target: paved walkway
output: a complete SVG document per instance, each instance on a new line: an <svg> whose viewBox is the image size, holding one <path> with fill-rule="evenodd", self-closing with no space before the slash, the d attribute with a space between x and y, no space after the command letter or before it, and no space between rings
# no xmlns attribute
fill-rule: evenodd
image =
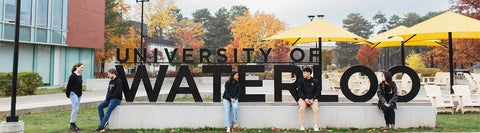
<svg viewBox="0 0 480 133"><path fill-rule="evenodd" d="M29 96L17 96L16 111L18 115L32 113L36 113L71 109L70 100L66 97L64 93L58 94L33 95ZM106 90L95 90L93 91L85 91L81 99L81 108L89 108L96 107L99 103L105 99ZM257 87L247 88L247 94L266 94L267 102L271 99L273 99L273 80L264 80L263 87ZM349 102L339 91L335 92L329 89L328 80L323 80L323 89L322 94L327 95L338 95L340 102ZM11 97L7 97L3 98L0 98L0 115L9 115L10 113ZM212 92L212 85L208 84L201 84L197 83L200 93L202 94L202 98L211 98ZM165 101L164 100L170 89L172 83L168 83L166 82L164 87L162 87L159 98L160 102ZM137 92L135 102L146 98L146 94L142 83ZM422 87L418 95L414 100L424 102L429 100L425 97L425 92ZM376 96L371 100L367 102L376 102ZM283 95L290 95L287 91L283 91ZM448 93L445 90L444 93ZM222 86L223 89L223 83Z"/></svg>

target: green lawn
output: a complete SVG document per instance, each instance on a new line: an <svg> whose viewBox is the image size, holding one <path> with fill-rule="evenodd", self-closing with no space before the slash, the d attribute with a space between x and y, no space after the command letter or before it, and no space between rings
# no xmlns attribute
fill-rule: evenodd
<svg viewBox="0 0 480 133"><path fill-rule="evenodd" d="M476 113L456 114L455 115L447 114L441 114L437 115L437 128L418 128L398 129L397 132L463 132L480 131L480 113ZM36 114L22 115L19 117L25 124L25 132L46 133L53 133L68 132L70 112L69 110L62 111ZM99 123L98 115L96 109L89 108L91 109L81 109L77 116L77 125L82 129L81 132L92 132ZM108 130L108 132L131 133L156 132L223 132L225 129L211 128L205 127L207 128L195 129L185 129L181 128L169 129L153 129L147 130L148 129L115 130ZM381 132L382 130L378 128L374 129L365 129L343 128L339 129L334 128L330 129L321 129L325 132ZM298 129L272 129L240 129L240 132L298 132ZM5 120L5 116L1 116L0 119Z"/></svg>

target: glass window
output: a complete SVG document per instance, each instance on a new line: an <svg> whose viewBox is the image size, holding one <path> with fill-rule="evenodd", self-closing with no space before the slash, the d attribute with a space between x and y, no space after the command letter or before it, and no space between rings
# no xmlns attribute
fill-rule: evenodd
<svg viewBox="0 0 480 133"><path fill-rule="evenodd" d="M36 21L36 25L40 27L47 27L48 10L48 0L38 0L37 7L37 13L36 17L37 17Z"/></svg>
<svg viewBox="0 0 480 133"><path fill-rule="evenodd" d="M57 30L53 30L55 31L52 31L51 37L52 35L52 41L50 42L60 44L62 42L62 38L61 31Z"/></svg>
<svg viewBox="0 0 480 133"><path fill-rule="evenodd" d="M37 29L36 38L36 42L45 42L46 44L47 40L47 30L45 29Z"/></svg>
<svg viewBox="0 0 480 133"><path fill-rule="evenodd" d="M13 24L5 24L4 37L6 39L10 40L14 40L14 38L15 28Z"/></svg>
<svg viewBox="0 0 480 133"><path fill-rule="evenodd" d="M31 17L32 7L32 1L30 0L22 0L21 3L21 11L20 20L21 24L30 25L31 23L31 19L32 15Z"/></svg>
<svg viewBox="0 0 480 133"><path fill-rule="evenodd" d="M21 4L21 11L20 20L21 24L23 24L30 25L31 17L31 7L32 1L30 0L23 0ZM16 14L16 0L6 0L5 7L5 21L12 23L14 23Z"/></svg>
<svg viewBox="0 0 480 133"><path fill-rule="evenodd" d="M24 26L20 26L20 41L29 41L31 40L30 36L31 38L31 28L29 27Z"/></svg>
<svg viewBox="0 0 480 133"><path fill-rule="evenodd" d="M0 9L0 21L3 21L3 13L4 9L3 11L4 7L3 5L4 1L5 0L0 0L0 6L1 4Z"/></svg>
<svg viewBox="0 0 480 133"><path fill-rule="evenodd" d="M14 0L6 0L5 5L5 21L12 23L14 23L15 19L16 5L16 1Z"/></svg>
<svg viewBox="0 0 480 133"><path fill-rule="evenodd" d="M1 32L3 28L3 24L0 23L0 30ZM3 34L4 33L0 32L0 39L3 39Z"/></svg>
<svg viewBox="0 0 480 133"><path fill-rule="evenodd" d="M62 27L62 8L63 10L62 4L63 6L62 2L64 1L60 0L55 0L53 1L53 5L52 12L53 10L52 17L52 28L59 29L63 28Z"/></svg>

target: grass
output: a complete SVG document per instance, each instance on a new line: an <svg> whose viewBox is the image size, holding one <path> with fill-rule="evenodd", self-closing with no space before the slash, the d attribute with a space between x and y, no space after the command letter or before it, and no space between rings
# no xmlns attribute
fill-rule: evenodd
<svg viewBox="0 0 480 133"><path fill-rule="evenodd" d="M453 115L449 114L437 114L437 128L424 128L422 127L416 128L398 129L397 132L465 132L480 131L480 126L477 125L480 123L480 113L475 113L457 114ZM59 133L68 132L69 124L70 110L44 113L23 115L19 116L21 120L25 123L25 132L48 133ZM83 130L80 132L92 132L99 123L98 115L96 109L92 108L87 109L81 109L77 116L77 125ZM224 132L224 128L212 128L207 127L196 129L178 128L154 129L139 129L117 130L108 130L108 132L131 133L156 132L182 132L180 133L189 132ZM329 128L327 129L320 129L325 132L384 132L379 128L360 129L354 128ZM256 132L299 132L298 129L280 129L274 128L252 129L242 128L239 132L251 133ZM5 120L5 116L0 116L0 119Z"/></svg>

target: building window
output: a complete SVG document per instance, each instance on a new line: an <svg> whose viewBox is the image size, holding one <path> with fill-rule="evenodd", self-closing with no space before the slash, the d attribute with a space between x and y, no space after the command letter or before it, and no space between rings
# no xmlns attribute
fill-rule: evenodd
<svg viewBox="0 0 480 133"><path fill-rule="evenodd" d="M20 26L20 41L29 41L31 40L30 36L31 38L31 28L29 27L24 26Z"/></svg>
<svg viewBox="0 0 480 133"><path fill-rule="evenodd" d="M0 6L1 4L0 9L0 21L3 21L3 16L4 12L3 8L4 10L4 0L0 0Z"/></svg>
<svg viewBox="0 0 480 133"><path fill-rule="evenodd" d="M62 15L63 11L62 13L63 6L62 8L63 3L62 2L64 1L60 0L55 0L54 2L53 0L53 4L52 11L53 11L52 16L52 28L57 29L61 29L62 27Z"/></svg>
<svg viewBox="0 0 480 133"><path fill-rule="evenodd" d="M42 42L46 43L47 41L47 31L46 29L42 29L38 28L36 34L36 42Z"/></svg>
<svg viewBox="0 0 480 133"><path fill-rule="evenodd" d="M31 23L31 16L32 6L31 8L32 1L30 0L23 0L21 4L21 9L20 22L21 24L30 25ZM5 21L12 23L16 22L15 21L16 11L16 0L6 0L5 7Z"/></svg>
<svg viewBox="0 0 480 133"><path fill-rule="evenodd" d="M52 38L52 42L51 40L52 43L57 43L58 44L62 43L62 35L60 30L53 30L51 34Z"/></svg>
<svg viewBox="0 0 480 133"><path fill-rule="evenodd" d="M15 28L13 24L5 24L5 27L4 34L5 32L4 37L6 39L13 40L14 38Z"/></svg>
<svg viewBox="0 0 480 133"><path fill-rule="evenodd" d="M40 27L47 27L48 13L48 0L38 0L37 6L36 25Z"/></svg>

